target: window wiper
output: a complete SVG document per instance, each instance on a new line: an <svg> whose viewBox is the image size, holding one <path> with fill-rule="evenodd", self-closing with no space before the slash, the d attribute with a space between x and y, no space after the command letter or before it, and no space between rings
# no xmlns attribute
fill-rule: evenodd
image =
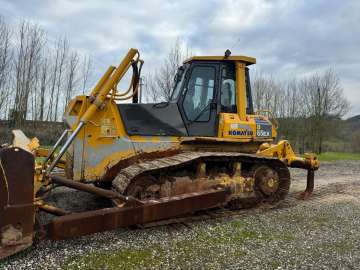
<svg viewBox="0 0 360 270"><path fill-rule="evenodd" d="M212 103L213 102L211 102L207 104L199 113L194 119L189 121L188 124L190 125L199 119L203 114L203 113L209 109Z"/></svg>
<svg viewBox="0 0 360 270"><path fill-rule="evenodd" d="M153 108L164 108L168 106L170 102L168 101L165 101L161 102L153 104Z"/></svg>

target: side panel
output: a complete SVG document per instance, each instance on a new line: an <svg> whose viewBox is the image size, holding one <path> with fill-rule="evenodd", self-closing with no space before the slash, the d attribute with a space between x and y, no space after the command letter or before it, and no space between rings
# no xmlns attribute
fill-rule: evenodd
<svg viewBox="0 0 360 270"><path fill-rule="evenodd" d="M110 180L116 176L117 172L130 163L134 162L133 158L139 158L143 157L145 158L151 155L157 156L168 151L175 150L178 145L178 141L171 141L171 139L166 137L150 137L133 138L129 137L124 137L114 140L112 144L100 144L97 146L93 146L87 143L85 144L84 155L84 176L83 180L89 181L98 180L102 181Z"/></svg>
<svg viewBox="0 0 360 270"><path fill-rule="evenodd" d="M271 141L276 137L276 131L273 127L270 121L260 116L248 115L248 119L245 121L241 121L238 114L234 113L221 113L220 116L219 130L218 137L222 138L226 138L237 139L243 141L251 141L253 140L258 141L262 141L266 142Z"/></svg>
<svg viewBox="0 0 360 270"><path fill-rule="evenodd" d="M179 147L179 142L178 137L168 136L164 137L160 136L129 136L126 131L121 117L120 116L118 107L125 104L118 105L113 102L108 102L103 110L99 111L86 125L83 132L80 132L73 144L73 179L79 181L104 181L111 180L121 168L135 161L132 159L152 153L158 153Z"/></svg>
<svg viewBox="0 0 360 270"><path fill-rule="evenodd" d="M221 113L220 116L220 121L219 132L218 136L224 138L249 139L249 140L253 138L255 133L255 123L253 122L246 121L242 121L239 119L239 115L235 113Z"/></svg>

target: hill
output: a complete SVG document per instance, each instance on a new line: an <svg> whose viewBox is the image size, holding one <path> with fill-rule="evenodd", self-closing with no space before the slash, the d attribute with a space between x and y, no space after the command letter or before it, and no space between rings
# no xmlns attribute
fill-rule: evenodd
<svg viewBox="0 0 360 270"><path fill-rule="evenodd" d="M356 115L356 116L351 117L347 119L344 122L353 130L351 131L355 131L360 130L360 115Z"/></svg>

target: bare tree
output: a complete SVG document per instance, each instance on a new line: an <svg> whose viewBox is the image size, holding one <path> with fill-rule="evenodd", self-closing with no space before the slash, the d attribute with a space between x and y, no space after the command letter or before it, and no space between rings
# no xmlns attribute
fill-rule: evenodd
<svg viewBox="0 0 360 270"><path fill-rule="evenodd" d="M48 58L45 57L42 61L41 71L40 86L40 91L39 114L39 120L43 121L44 119L45 121L45 100L46 90L48 86L49 80L48 70L49 66L49 62Z"/></svg>
<svg viewBox="0 0 360 270"><path fill-rule="evenodd" d="M8 88L9 86L9 75L11 71L11 62L12 54L11 50L10 45L11 32L8 26L5 22L1 16L0 18L0 117L7 112L8 107L9 96L10 92Z"/></svg>
<svg viewBox="0 0 360 270"><path fill-rule="evenodd" d="M81 73L82 79L82 94L85 94L85 92L87 89L89 81L89 78L91 74L92 65L93 65L92 61L89 55L85 56L84 57L82 63L82 75Z"/></svg>
<svg viewBox="0 0 360 270"><path fill-rule="evenodd" d="M141 94L144 98L146 102L157 102L161 100L161 98L159 98L157 85L156 83L155 72L150 72L142 79L143 81L143 86L142 84L143 93L141 93Z"/></svg>
<svg viewBox="0 0 360 270"><path fill-rule="evenodd" d="M252 83L252 88L254 95L254 106L256 110L271 110L280 120L280 133L288 138L292 138L301 149L309 148L313 151L321 153L324 140L328 138L330 134L335 132L329 132L332 123L346 114L349 108L349 103L345 97L341 88L339 78L332 69L327 69L322 73L313 75L300 79L294 78L280 82L276 82L271 76L266 76L260 73L256 74Z"/></svg>
<svg viewBox="0 0 360 270"><path fill-rule="evenodd" d="M44 32L39 26L25 21L23 21L19 28L19 34L17 42L14 63L15 61L15 99L12 117L16 124L21 124L21 122L25 120L28 109L28 103L30 94L36 82L37 68L41 55L41 49L43 48L44 40Z"/></svg>
<svg viewBox="0 0 360 270"><path fill-rule="evenodd" d="M59 45L59 41L55 50L55 54L54 61L52 64L51 84L49 95L50 96L49 105L49 109L47 112L46 120L51 120L52 116L54 101L54 97L58 71L59 53L60 55Z"/></svg>
<svg viewBox="0 0 360 270"><path fill-rule="evenodd" d="M153 101L153 102L162 100L163 101L167 101L170 99L172 91L174 84L174 78L178 68L186 58L190 56L191 54L189 47L178 38L170 50L163 62L157 70L147 76L147 88L146 86L147 94L147 99Z"/></svg>
<svg viewBox="0 0 360 270"><path fill-rule="evenodd" d="M252 81L252 89L254 97L254 110L270 110L276 113L277 107L276 107L278 99L277 95L279 91L279 86L271 76L266 76L261 73L256 73Z"/></svg>
<svg viewBox="0 0 360 270"><path fill-rule="evenodd" d="M66 84L65 101L64 106L65 104L65 109L73 93L75 84L76 84L78 79L77 78L78 72L79 58L78 54L76 52L72 52L69 58L68 64L67 67L67 74L66 76L67 80Z"/></svg>
<svg viewBox="0 0 360 270"><path fill-rule="evenodd" d="M50 79L49 102L49 109L47 112L46 120L56 121L58 118L59 112L62 93L65 92L64 88L66 88L66 79L64 74L65 72L66 64L69 52L69 44L68 40L64 37L64 38L60 37L57 41L56 46L54 50L54 55L52 63L51 62L52 70Z"/></svg>
<svg viewBox="0 0 360 270"><path fill-rule="evenodd" d="M63 110L64 106L75 93L78 86L85 90L89 80L92 62L89 56L85 57L80 71L80 59L79 54L75 51L70 52L70 48L69 43L66 38L59 38L54 48L47 45L47 38L42 28L35 24L27 21L21 22L17 31L12 31L1 16L0 19L0 118L5 117L9 113L10 117L16 125L20 125L26 119L56 121ZM82 83L81 87L78 82Z"/></svg>
<svg viewBox="0 0 360 270"><path fill-rule="evenodd" d="M64 71L65 64L68 56L69 44L67 39L63 37L62 41L60 38L59 42L59 46L58 49L60 50L59 55L59 61L57 81L56 85L57 89L55 99L55 110L54 114L53 121L56 121L58 117L58 113L60 96L61 92L60 91L63 85L62 86L63 81Z"/></svg>
<svg viewBox="0 0 360 270"><path fill-rule="evenodd" d="M311 133L314 138L313 143L313 150L321 154L323 142L328 136L329 132L328 130L331 119L340 118L348 112L350 105L343 93L343 89L341 87L339 78L332 69L328 69L321 74L316 74L304 80L303 84L304 86L304 97L306 109L306 112L310 120L311 126Z"/></svg>
<svg viewBox="0 0 360 270"><path fill-rule="evenodd" d="M38 87L39 89L40 79L40 75L41 63L39 60L35 65L34 70L35 68L34 75L34 81L30 90L30 97L29 97L31 105L30 110L28 110L27 114L28 119L37 120L38 116L38 110L37 112L38 106L39 92Z"/></svg>

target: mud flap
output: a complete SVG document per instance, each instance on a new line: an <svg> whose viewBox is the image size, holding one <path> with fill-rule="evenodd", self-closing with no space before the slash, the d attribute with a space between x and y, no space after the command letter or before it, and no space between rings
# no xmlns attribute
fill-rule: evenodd
<svg viewBox="0 0 360 270"><path fill-rule="evenodd" d="M35 213L33 202L34 168L34 156L29 152L17 147L10 147L6 148L0 148L0 260L18 252L32 245L33 237L33 232Z"/></svg>

